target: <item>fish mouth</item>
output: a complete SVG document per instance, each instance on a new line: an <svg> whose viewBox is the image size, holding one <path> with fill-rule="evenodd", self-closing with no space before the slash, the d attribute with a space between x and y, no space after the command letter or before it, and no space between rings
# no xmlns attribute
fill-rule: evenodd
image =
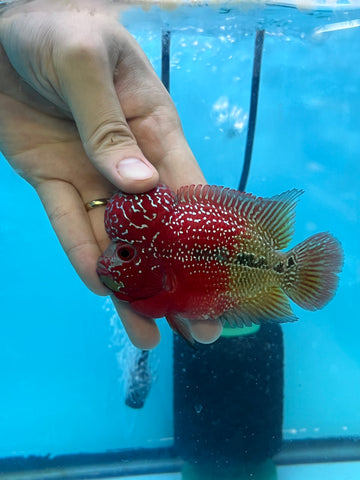
<svg viewBox="0 0 360 480"><path fill-rule="evenodd" d="M105 277L109 275L109 273L107 267L102 263L98 262L97 265L96 271L99 277Z"/></svg>
<svg viewBox="0 0 360 480"><path fill-rule="evenodd" d="M99 261L97 265L96 271L102 283L111 290L115 292L120 292L124 287L124 283L120 281L115 282L106 265L101 261Z"/></svg>
<svg viewBox="0 0 360 480"><path fill-rule="evenodd" d="M108 275L99 275L99 277L102 283L111 290L115 292L120 292L124 287L124 286L123 282L115 282L112 277L107 274Z"/></svg>

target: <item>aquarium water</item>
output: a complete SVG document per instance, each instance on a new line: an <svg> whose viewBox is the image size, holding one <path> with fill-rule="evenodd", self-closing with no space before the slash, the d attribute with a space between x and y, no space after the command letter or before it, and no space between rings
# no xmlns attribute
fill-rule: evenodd
<svg viewBox="0 0 360 480"><path fill-rule="evenodd" d="M293 306L299 321L281 326L284 337L284 399L282 432L285 446L302 445L300 458L279 453L278 476L279 480L322 479L351 480L360 479L360 345L359 300L360 290L360 3L301 2L282 4L196 2L164 5L149 2L122 9L121 21L142 46L160 77L163 60L164 31L169 38L170 92L180 115L185 135L209 183L237 188L242 170L248 127L256 31L264 31L255 136L246 191L268 197L296 187L305 191L298 204L293 245L318 231L331 231L341 242L346 256L335 300L319 312L308 312ZM80 281L61 248L35 192L2 158L0 165L1 202L0 225L1 276L0 285L0 478L8 478L22 468L21 478L26 478L28 459L39 459L38 478L42 475L41 465L54 468L42 460L59 459L54 472L64 458L96 458L121 452L170 450L174 445L173 335L165 321L160 319L161 343L148 357L143 406L133 409L125 402L141 352L131 345L109 299L93 295ZM155 472L150 459L140 472L150 479L181 479L178 468ZM202 406L194 404L194 415L201 415Z"/></svg>

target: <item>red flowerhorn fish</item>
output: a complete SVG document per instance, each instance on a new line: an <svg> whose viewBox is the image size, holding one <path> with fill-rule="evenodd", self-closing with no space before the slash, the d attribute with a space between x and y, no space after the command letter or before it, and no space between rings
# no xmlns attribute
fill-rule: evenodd
<svg viewBox="0 0 360 480"><path fill-rule="evenodd" d="M118 193L111 198L105 211L105 228L113 243L99 259L97 271L102 281L119 299L130 303L137 312L153 318L165 317L173 329L192 342L192 338L185 319L217 319L239 326L271 322L296 321L288 297L304 309L313 310L320 309L330 301L335 293L343 261L342 247L330 233L317 233L287 252L280 251L289 246L294 230L295 205L302 192L294 189L270 198L263 198L218 186L201 185L183 186L176 195L164 184L148 192L138 195Z"/></svg>

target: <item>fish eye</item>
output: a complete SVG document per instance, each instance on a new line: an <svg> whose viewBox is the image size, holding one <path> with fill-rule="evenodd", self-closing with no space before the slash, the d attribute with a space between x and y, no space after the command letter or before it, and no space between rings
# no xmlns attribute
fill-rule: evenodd
<svg viewBox="0 0 360 480"><path fill-rule="evenodd" d="M128 262L132 260L135 256L136 252L135 248L131 245L127 244L120 245L117 249L116 252L117 257L124 262Z"/></svg>

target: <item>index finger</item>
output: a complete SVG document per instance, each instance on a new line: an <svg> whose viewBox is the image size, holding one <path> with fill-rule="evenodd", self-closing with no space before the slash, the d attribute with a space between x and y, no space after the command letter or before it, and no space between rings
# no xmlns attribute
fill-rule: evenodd
<svg viewBox="0 0 360 480"><path fill-rule="evenodd" d="M73 266L84 283L95 293L101 295L109 295L108 291L100 281L96 272L96 263L108 239L103 228L104 234L102 240L96 238L88 215L82 200L74 186L61 180L47 180L37 184L37 192L43 204L55 232L64 250Z"/></svg>
<svg viewBox="0 0 360 480"><path fill-rule="evenodd" d="M132 343L137 347L144 350L149 350L155 348L158 344L160 340L160 335L159 330L154 320L150 318L135 312L129 304L118 300L113 294L112 296L112 300L116 310L120 317L129 338Z"/></svg>

